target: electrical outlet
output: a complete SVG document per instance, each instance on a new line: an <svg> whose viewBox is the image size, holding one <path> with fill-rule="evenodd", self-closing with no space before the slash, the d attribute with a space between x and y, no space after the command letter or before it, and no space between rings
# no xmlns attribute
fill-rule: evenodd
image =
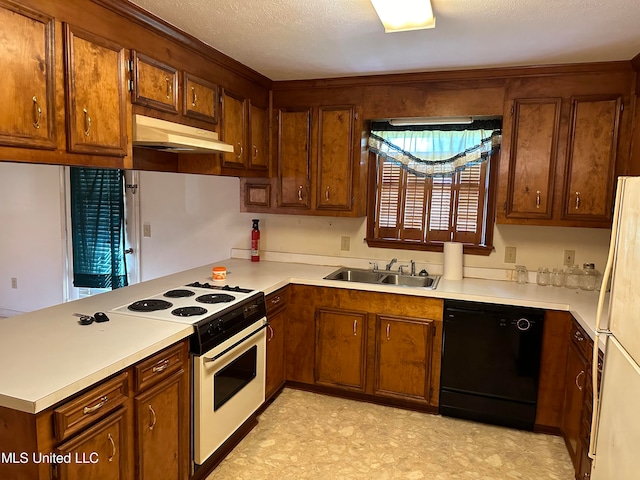
<svg viewBox="0 0 640 480"><path fill-rule="evenodd" d="M16 277L12 277L11 280L11 288L13 289L17 289L17 279Z"/></svg>
<svg viewBox="0 0 640 480"><path fill-rule="evenodd" d="M573 250L564 250L564 254L563 265L566 266L573 266L575 261L575 251Z"/></svg>
<svg viewBox="0 0 640 480"><path fill-rule="evenodd" d="M516 261L516 247L505 247L505 250L504 263L515 263Z"/></svg>
<svg viewBox="0 0 640 480"><path fill-rule="evenodd" d="M143 227L143 236L146 237L151 237L151 225L149 224L144 224Z"/></svg>
<svg viewBox="0 0 640 480"><path fill-rule="evenodd" d="M341 236L341 251L349 251L350 249L350 237L348 236Z"/></svg>

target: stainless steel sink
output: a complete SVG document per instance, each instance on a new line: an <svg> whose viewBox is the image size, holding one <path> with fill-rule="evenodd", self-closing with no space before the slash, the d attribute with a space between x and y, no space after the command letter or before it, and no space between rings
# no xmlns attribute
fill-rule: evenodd
<svg viewBox="0 0 640 480"><path fill-rule="evenodd" d="M434 290L437 286L440 276L421 276L401 275L397 272L383 271L376 271L343 267L328 275L323 279L374 284L381 284L403 286L408 287L429 289Z"/></svg>

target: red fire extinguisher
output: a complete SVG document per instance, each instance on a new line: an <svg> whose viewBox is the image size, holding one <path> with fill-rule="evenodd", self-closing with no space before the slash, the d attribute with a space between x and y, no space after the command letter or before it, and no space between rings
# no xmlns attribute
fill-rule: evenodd
<svg viewBox="0 0 640 480"><path fill-rule="evenodd" d="M259 262L260 260L259 250L260 236L260 232L258 224L260 219L253 219L253 228L251 234L251 262Z"/></svg>

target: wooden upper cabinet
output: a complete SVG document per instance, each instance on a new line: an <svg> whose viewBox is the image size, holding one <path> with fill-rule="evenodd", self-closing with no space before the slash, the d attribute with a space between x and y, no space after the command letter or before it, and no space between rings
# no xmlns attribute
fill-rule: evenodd
<svg viewBox="0 0 640 480"><path fill-rule="evenodd" d="M0 90L0 145L5 145L44 149L56 149L54 107L55 103L54 20L50 17L12 2L0 0L0 57L2 61L3 86Z"/></svg>
<svg viewBox="0 0 640 480"><path fill-rule="evenodd" d="M354 135L355 108L351 106L345 107L320 107L318 111L318 163L316 185L316 209L339 210L350 210L352 206L352 166Z"/></svg>
<svg viewBox="0 0 640 480"><path fill-rule="evenodd" d="M178 71L174 68L135 51L131 51L131 56L133 80L132 103L137 104L164 111L174 113L179 113L178 90Z"/></svg>
<svg viewBox="0 0 640 480"><path fill-rule="evenodd" d="M377 315L376 320L375 383L375 394L429 403L431 392L430 378L432 349L435 329L432 320L427 320L381 315Z"/></svg>
<svg viewBox="0 0 640 480"><path fill-rule="evenodd" d="M268 135L269 131L268 116L268 109L251 104L250 107L250 127L251 149L249 157L249 168L267 170L269 167L269 146Z"/></svg>
<svg viewBox="0 0 640 480"><path fill-rule="evenodd" d="M192 118L215 124L218 122L218 87L214 84L208 81L185 72L184 76L183 115Z"/></svg>
<svg viewBox="0 0 640 480"><path fill-rule="evenodd" d="M227 90L223 90L222 97L222 119L221 140L233 146L235 152L222 154L222 167L246 168L249 154L247 146L247 138L248 134L247 129L248 122L247 111L248 100Z"/></svg>
<svg viewBox="0 0 640 480"><path fill-rule="evenodd" d="M571 120L568 144L567 167L565 177L563 219L571 219L601 222L611 221L612 216L613 196L616 156L619 134L622 98L618 96L600 96L596 97L572 97Z"/></svg>
<svg viewBox="0 0 640 480"><path fill-rule="evenodd" d="M124 157L127 153L126 115L127 101L125 94L125 50L121 46L73 26L64 23L65 41L65 83L67 126L67 147L70 152L100 155L119 156Z"/></svg>
<svg viewBox="0 0 640 480"><path fill-rule="evenodd" d="M326 309L318 309L316 313L316 352L315 383L363 392L365 388L365 381L367 316L366 312Z"/></svg>
<svg viewBox="0 0 640 480"><path fill-rule="evenodd" d="M311 111L309 107L304 109L279 109L277 115L278 132L277 139L278 197L278 207L309 208L311 204L310 195L310 126Z"/></svg>
<svg viewBox="0 0 640 480"><path fill-rule="evenodd" d="M503 210L507 218L552 218L553 197L561 103L561 98L541 98L539 99L514 99L511 138L511 149L509 159L509 172L506 203Z"/></svg>

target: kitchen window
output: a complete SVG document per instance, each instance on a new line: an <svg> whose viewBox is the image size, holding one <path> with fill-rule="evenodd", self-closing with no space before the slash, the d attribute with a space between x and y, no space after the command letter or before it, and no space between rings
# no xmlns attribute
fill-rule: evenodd
<svg viewBox="0 0 640 480"><path fill-rule="evenodd" d="M488 255L492 249L494 188L489 188L494 182L500 139L501 120L479 120L470 125L441 125L394 127L385 122L374 122L369 142L371 163L370 179L367 242L369 246L388 248L442 251L443 242L453 241L464 243L465 252Z"/></svg>

